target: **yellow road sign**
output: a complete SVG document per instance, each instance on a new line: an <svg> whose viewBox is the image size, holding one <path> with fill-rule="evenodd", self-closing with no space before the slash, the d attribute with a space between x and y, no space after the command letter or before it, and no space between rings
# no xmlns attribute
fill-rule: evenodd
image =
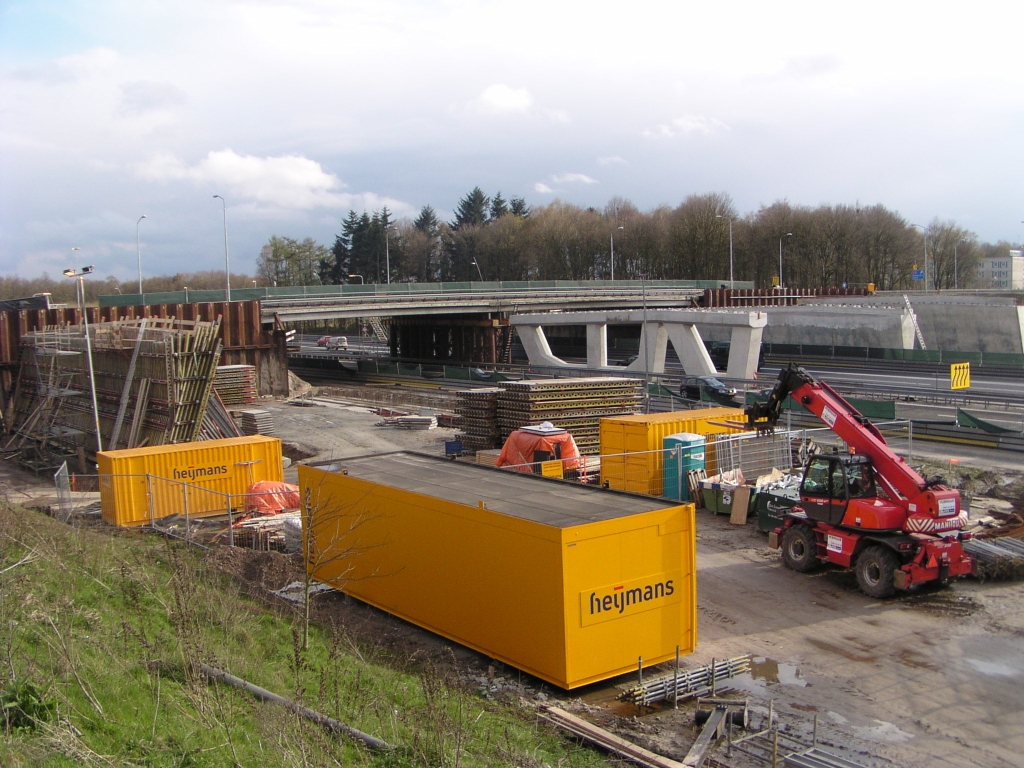
<svg viewBox="0 0 1024 768"><path fill-rule="evenodd" d="M776 287L780 285L780 280L779 276L772 276L772 285Z"/></svg>
<svg viewBox="0 0 1024 768"><path fill-rule="evenodd" d="M961 363L951 364L950 372L951 380L951 390L965 389L970 387L970 363Z"/></svg>

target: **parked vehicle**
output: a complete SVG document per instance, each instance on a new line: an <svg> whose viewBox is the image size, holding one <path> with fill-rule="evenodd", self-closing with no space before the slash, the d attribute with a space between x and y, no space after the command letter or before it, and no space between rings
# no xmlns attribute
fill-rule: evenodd
<svg viewBox="0 0 1024 768"><path fill-rule="evenodd" d="M343 336L330 337L330 338L326 346L328 350L348 350L348 342L347 337Z"/></svg>
<svg viewBox="0 0 1024 768"><path fill-rule="evenodd" d="M712 395L718 401L735 397L738 391L734 388L729 387L716 378L712 377L685 377L680 389L680 395L686 399L702 400L702 391Z"/></svg>

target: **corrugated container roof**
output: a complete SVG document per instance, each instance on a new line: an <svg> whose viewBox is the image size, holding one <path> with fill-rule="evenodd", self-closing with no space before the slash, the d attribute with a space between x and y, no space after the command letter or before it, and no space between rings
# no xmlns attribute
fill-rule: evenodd
<svg viewBox="0 0 1024 768"><path fill-rule="evenodd" d="M679 502L669 502L553 480L530 474L453 461L414 452L397 452L349 458L315 466L330 471L345 471L352 477L461 504L476 507L482 500L488 510L559 528L613 519L676 506Z"/></svg>
<svg viewBox="0 0 1024 768"><path fill-rule="evenodd" d="M634 423L660 423L674 421L688 421L719 418L728 419L740 419L746 421L742 408L717 407L659 413L604 417L602 421L608 421Z"/></svg>

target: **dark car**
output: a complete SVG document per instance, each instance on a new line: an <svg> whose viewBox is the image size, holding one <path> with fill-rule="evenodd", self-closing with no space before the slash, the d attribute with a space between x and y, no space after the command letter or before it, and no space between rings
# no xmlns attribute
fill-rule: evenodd
<svg viewBox="0 0 1024 768"><path fill-rule="evenodd" d="M688 399L697 400L702 400L702 392L706 392L716 400L733 398L737 394L737 390L724 384L715 377L685 377L680 389L680 395Z"/></svg>

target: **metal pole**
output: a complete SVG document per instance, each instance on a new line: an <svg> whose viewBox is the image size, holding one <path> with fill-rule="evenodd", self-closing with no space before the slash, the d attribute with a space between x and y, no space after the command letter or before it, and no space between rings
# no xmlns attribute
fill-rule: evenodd
<svg viewBox="0 0 1024 768"><path fill-rule="evenodd" d="M733 287L734 276L733 271L733 235L732 226L733 222L731 217L727 217L720 214L716 214L716 218L725 218L729 221L730 263L730 289L734 288Z"/></svg>
<svg viewBox="0 0 1024 768"><path fill-rule="evenodd" d="M226 284L226 301L231 302L231 296L229 260L228 243L226 220L226 202L222 196L218 195L212 197L222 200L223 210L223 220L224 242L225 262Z"/></svg>
<svg viewBox="0 0 1024 768"><path fill-rule="evenodd" d="M185 514L186 526L186 534L185 536L186 542L190 542L190 523L188 497L188 488L186 484L182 482L183 498L183 502Z"/></svg>
<svg viewBox="0 0 1024 768"><path fill-rule="evenodd" d="M610 277L611 281L614 281L614 231L610 233L610 266L611 270Z"/></svg>
<svg viewBox="0 0 1024 768"><path fill-rule="evenodd" d="M680 668L680 646L677 644L676 649L675 667L674 676L674 708L678 709L679 694L678 683Z"/></svg>
<svg viewBox="0 0 1024 768"><path fill-rule="evenodd" d="M143 293L142 279L141 256L139 226L142 220L147 218L147 215L142 215L137 222L137 248L138 270L138 290L140 297Z"/></svg>
<svg viewBox="0 0 1024 768"><path fill-rule="evenodd" d="M85 305L84 284L84 278L79 275L78 280L81 301L80 306L82 311L83 327L86 342L88 371L90 380L91 397L98 452L103 450L98 409L93 362L90 336L88 327L87 312Z"/></svg>

